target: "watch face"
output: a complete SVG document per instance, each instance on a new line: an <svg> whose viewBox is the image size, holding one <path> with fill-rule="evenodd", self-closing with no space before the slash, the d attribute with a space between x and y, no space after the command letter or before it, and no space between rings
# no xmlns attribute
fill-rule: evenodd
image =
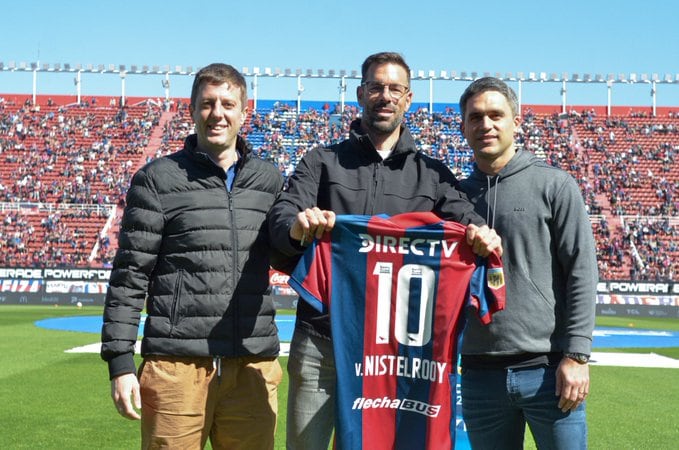
<svg viewBox="0 0 679 450"><path fill-rule="evenodd" d="M585 354L579 353L566 353L565 356L578 362L579 363L584 364L588 362L589 360L589 356Z"/></svg>

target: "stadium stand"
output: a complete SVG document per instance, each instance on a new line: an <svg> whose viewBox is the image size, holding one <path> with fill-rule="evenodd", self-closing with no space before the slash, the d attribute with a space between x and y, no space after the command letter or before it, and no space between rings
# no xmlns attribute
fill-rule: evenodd
<svg viewBox="0 0 679 450"><path fill-rule="evenodd" d="M591 215L594 231L597 238L600 275L601 279L670 280L676 277L679 259L676 246L678 205L675 194L679 185L679 172L674 166L675 156L679 147L679 121L676 114L669 112L663 117L650 117L646 114L631 111L625 116L597 117L596 111L588 110L566 114L536 114L529 110L524 112L524 119L522 127L523 145L545 158L549 163L569 171L579 183Z"/></svg>
<svg viewBox="0 0 679 450"><path fill-rule="evenodd" d="M136 168L160 115L160 108L149 102L135 106L120 108L114 105L103 106L87 103L72 105L37 105L0 102L0 200L2 204L3 224L1 245L9 250L3 256L6 267L24 263L30 266L43 264L47 261L56 265L102 265L109 261L112 250L109 245L100 245L110 241L101 236L117 206L122 205L131 176Z"/></svg>
<svg viewBox="0 0 679 450"><path fill-rule="evenodd" d="M152 159L178 150L193 127L186 99L173 99L170 104L148 100L121 107L112 99L93 99L79 104L33 104L29 101L17 103L0 99L0 215L1 266L39 266L47 261L52 265L108 267L117 246L116 235L127 186L134 171ZM601 280L675 280L679 266L679 207L676 197L679 173L674 164L679 144L679 114L670 111L656 117L630 110L627 114L604 116L589 108L563 114L534 106L524 106L523 120L517 139L520 145L538 154L550 164L568 170L578 182L590 213L597 244ZM311 108L300 111L284 101L251 113L243 129L258 154L275 165L288 177L303 154L316 145L328 145L348 137L349 123L360 114L357 105ZM474 156L461 135L459 114L452 105L432 113L425 107L415 107L405 120L422 151L445 162L458 177L468 176Z"/></svg>

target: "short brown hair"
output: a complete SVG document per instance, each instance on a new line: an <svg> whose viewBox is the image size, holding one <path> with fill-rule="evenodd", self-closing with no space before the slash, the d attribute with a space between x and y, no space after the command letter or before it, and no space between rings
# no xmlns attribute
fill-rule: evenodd
<svg viewBox="0 0 679 450"><path fill-rule="evenodd" d="M229 83L241 89L241 105L243 109L247 106L247 84L242 74L231 65L220 63L213 63L200 69L196 74L193 82L190 101L191 106L195 108L195 102L198 95L198 91L203 83L220 85L224 83Z"/></svg>
<svg viewBox="0 0 679 450"><path fill-rule="evenodd" d="M488 91L495 91L500 93L506 98L515 117L520 114L517 96L513 89L507 85L504 81L494 77L483 77L472 82L464 91L459 101L459 107L463 121L465 119L466 105L467 101L473 96Z"/></svg>
<svg viewBox="0 0 679 450"><path fill-rule="evenodd" d="M367 57L363 63L361 68L362 78L361 83L366 82L367 73L371 65L376 64L380 65L389 63L399 65L405 69L408 77L408 84L410 84L410 69L403 56L395 52L380 52Z"/></svg>

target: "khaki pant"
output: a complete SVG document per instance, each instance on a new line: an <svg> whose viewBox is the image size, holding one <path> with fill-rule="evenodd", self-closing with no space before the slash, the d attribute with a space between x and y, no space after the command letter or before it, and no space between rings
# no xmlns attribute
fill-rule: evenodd
<svg viewBox="0 0 679 450"><path fill-rule="evenodd" d="M282 377L282 371L277 359L252 357L230 358L221 358L221 365L212 358L150 356L145 358L140 368L140 378L142 405L142 449L203 449L209 437L213 449L257 449L268 450L273 449L278 405L277 387Z"/></svg>

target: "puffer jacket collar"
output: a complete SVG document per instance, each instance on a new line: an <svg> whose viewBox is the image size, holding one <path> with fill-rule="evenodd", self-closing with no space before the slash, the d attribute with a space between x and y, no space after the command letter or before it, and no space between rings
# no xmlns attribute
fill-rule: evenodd
<svg viewBox="0 0 679 450"><path fill-rule="evenodd" d="M215 165L207 154L207 153L199 151L197 145L197 134L191 134L185 139L184 146L184 151L193 159L198 163L213 167ZM237 164L237 168L240 169L247 159L251 158L253 154L252 146L249 141L238 134L236 144L236 148L240 155Z"/></svg>

